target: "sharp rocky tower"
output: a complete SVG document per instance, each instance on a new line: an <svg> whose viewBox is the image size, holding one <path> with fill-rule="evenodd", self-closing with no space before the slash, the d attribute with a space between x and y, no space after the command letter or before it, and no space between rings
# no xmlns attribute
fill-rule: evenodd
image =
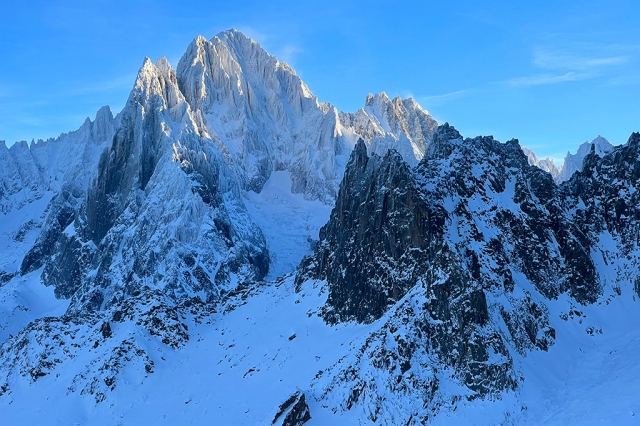
<svg viewBox="0 0 640 426"><path fill-rule="evenodd" d="M292 69L238 31L229 30L211 39L195 38L174 69L165 58L144 61L124 108L115 117L106 106L77 130L51 140L0 146L0 232L3 237L0 273L0 403L8 419L28 418L33 423L61 420L95 424L142 420L206 423L214 419L226 424L446 424L453 419L499 424L553 423L553 407L565 406L563 395L549 391L573 380L565 367L575 359L619 368L636 348L638 309L640 136L635 132L624 146L613 147L603 137L583 146L559 169L513 140L502 144L491 137L464 138L452 125L440 125L412 99L389 99L385 93L367 96L363 109L348 114L318 100ZM640 392L639 381L625 385ZM537 407L543 398L549 398L544 410Z"/></svg>

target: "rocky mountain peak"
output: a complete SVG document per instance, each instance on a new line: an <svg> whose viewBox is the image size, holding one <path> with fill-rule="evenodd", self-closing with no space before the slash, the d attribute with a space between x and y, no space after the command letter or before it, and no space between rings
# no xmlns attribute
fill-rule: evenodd
<svg viewBox="0 0 640 426"><path fill-rule="evenodd" d="M435 159L448 157L453 151L453 144L458 144L462 142L462 137L455 127L451 126L448 122L438 126L437 130L434 132L431 143L427 149L425 159L431 158Z"/></svg>
<svg viewBox="0 0 640 426"><path fill-rule="evenodd" d="M599 136L590 142L585 142L579 146L575 155L568 152L565 158L559 174L557 178L558 183L568 180L577 171L582 170L583 162L584 158L591 152L593 148L596 155L601 156L613 150L613 145L607 140L601 136Z"/></svg>

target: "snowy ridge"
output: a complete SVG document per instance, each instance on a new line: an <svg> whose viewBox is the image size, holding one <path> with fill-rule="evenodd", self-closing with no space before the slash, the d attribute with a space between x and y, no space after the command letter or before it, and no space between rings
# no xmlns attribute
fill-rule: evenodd
<svg viewBox="0 0 640 426"><path fill-rule="evenodd" d="M556 375L527 384L537 374L528 360L535 352L553 352L558 340L567 351L566 335L581 329L585 336L598 336L604 332L597 325L610 304L629 307L638 296L638 244L627 237L638 233L637 223L626 206L614 216L604 213L616 200L603 189L614 182L621 188L636 188L639 182L628 165L638 161L640 134L633 134L627 145L599 160L595 152L586 157L583 173L557 188L549 175L529 166L516 140L501 144L489 137L464 139L446 124L436 133L428 156L414 171L420 188L415 188L403 178L381 185L376 174L346 175L343 185L370 188L371 194L340 192L349 198L361 194L375 205L377 197L384 194L389 206L416 196L404 196L399 188L422 197L430 212L404 213L402 207L376 211L367 230L378 229L378 253L369 243L358 244L358 220L338 220L342 211L352 211L337 204L313 258L304 261L302 280L315 278L328 288L327 308L320 313L331 321L335 311L347 313L340 320L372 321L361 309L373 314L380 331L371 334L358 351L351 350L340 362L317 377L311 387L322 404L335 412L351 413L374 424L418 424L448 418L460 406L471 412L492 406L497 409L480 424L495 424L507 420L519 424L536 423L547 416L537 405L543 389L555 380ZM383 235L392 235L399 228L415 232L410 239L392 238L403 250L390 246ZM408 255L419 257L409 264L428 264L426 271L413 275L401 262ZM367 171L370 162L381 161L354 153L351 167ZM415 228L411 222L417 216L428 217L429 226ZM387 301L388 311L379 315L381 291ZM627 207L636 190L621 190ZM377 268L392 263L387 277ZM604 324L623 321L614 314ZM581 411L562 418L583 418ZM555 223L554 227L540 228L539 223ZM402 253L395 266L390 258ZM591 355L605 358L605 350ZM349 253L353 264L340 253ZM631 335L637 348L637 332ZM406 286L407 277L416 285ZM617 412L624 407L612 404Z"/></svg>
<svg viewBox="0 0 640 426"><path fill-rule="evenodd" d="M369 94L366 99L365 107L354 113L340 113L340 122L345 129L344 133L348 135L353 139L362 138L370 147L370 152L383 156L390 149L397 150L409 165L414 166L424 157L426 149L437 126L437 122L411 98L402 100L399 96L390 101L385 92L375 95Z"/></svg>
<svg viewBox="0 0 640 426"><path fill-rule="evenodd" d="M200 37L192 42L177 67L177 75L180 88L192 109L199 112L209 136L222 152L230 166L237 170L243 189L260 192L272 172L286 170L291 172L292 192L304 194L306 199L319 199L327 204L333 200L345 163L339 157L347 155L351 146L336 133L337 110L320 103L288 65L279 62L255 42L235 30L218 35L210 41Z"/></svg>
<svg viewBox="0 0 640 426"><path fill-rule="evenodd" d="M557 167L552 159L548 157L544 159L538 158L534 151L523 146L522 149L527 157L529 164L537 167L551 174L555 181L558 179L562 168Z"/></svg>
<svg viewBox="0 0 640 426"><path fill-rule="evenodd" d="M601 140L580 151L580 171L561 184L531 164L554 169L512 141L502 144L489 137L465 139L450 125L439 126L415 101L370 94L364 108L350 115L318 100L292 69L235 29L208 40L199 36L188 47L175 70L165 58L143 62L125 107L115 118L106 107L78 130L44 142L0 147L1 182L0 261L0 404L6 422L34 424L57 422L84 424L151 423L320 425L329 424L495 424L584 423L600 417L625 424L639 411L640 370L634 360L640 347L638 214L640 135L634 133L625 146L610 148ZM621 386L630 393L601 401ZM591 381L594 372L608 375ZM623 369L626 378L612 378Z"/></svg>
<svg viewBox="0 0 640 426"><path fill-rule="evenodd" d="M584 158L594 149L597 156L601 156L613 150L614 146L601 136L599 136L591 142L585 142L580 145L575 155L567 151L563 164L559 167L556 166L552 159L548 158L544 159L539 159L535 153L530 149L523 147L521 148L527 157L530 164L550 173L556 182L559 183L569 180L574 173L578 171L582 171Z"/></svg>
<svg viewBox="0 0 640 426"><path fill-rule="evenodd" d="M606 139L601 136L599 136L591 142L585 142L579 146L579 147L575 155L567 151L563 165L557 178L559 182L569 180L574 173L582 170L584 158L594 149L597 156L601 156L613 150L613 145L609 143Z"/></svg>

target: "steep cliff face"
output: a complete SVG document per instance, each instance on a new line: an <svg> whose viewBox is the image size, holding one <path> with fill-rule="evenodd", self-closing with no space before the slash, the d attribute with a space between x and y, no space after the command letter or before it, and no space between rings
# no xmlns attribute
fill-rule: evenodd
<svg viewBox="0 0 640 426"><path fill-rule="evenodd" d="M388 306L395 303L412 287L428 265L430 245L429 224L429 210L417 195L415 182L409 167L396 152L390 152L383 158L376 155L368 156L364 142L360 140L353 151L342 183L337 201L328 224L320 230L320 243L316 251L316 257L309 266L309 272L315 279L327 279L331 285L325 318L334 322L354 319L361 322L370 322L379 318L386 311Z"/></svg>
<svg viewBox="0 0 640 426"><path fill-rule="evenodd" d="M594 151L585 158L584 169L559 188L548 173L530 165L516 140L502 144L487 136L464 140L456 130L446 124L436 132L424 158L412 171L395 155L367 157L362 142L355 148L329 222L324 228L314 256L304 260L297 280L300 289L310 277L327 287L328 297L323 312L324 320L369 322L381 318L382 326L361 348L318 377L313 386L319 389L321 399L344 411L355 410L375 422L391 420L392 407L409 404L414 411L392 419L400 423L425 421L449 403L440 388L444 380L457 382L466 389L452 397L470 400L517 389L520 378L512 359L537 350L547 351L555 343L556 331L552 326L547 305L567 294L574 304L588 305L597 302L609 286L632 287L637 281L637 221L636 196L639 135L633 134L628 144L600 158Z"/></svg>
<svg viewBox="0 0 640 426"><path fill-rule="evenodd" d="M216 150L208 144L178 88L175 73L163 58L155 65L146 60L139 73L135 86L123 111L110 148L102 154L95 177L88 188L86 199L61 229L53 255L47 262L43 276L46 282L54 285L60 297L73 297L73 309L101 309L148 288L165 288L179 298L199 294L206 300L215 299L232 278L240 274L239 280L260 280L268 271L268 254L262 233L247 215L231 171Z"/></svg>
<svg viewBox="0 0 640 426"><path fill-rule="evenodd" d="M356 132L343 126L335 109L318 101L290 67L275 58L237 30L222 33L209 41L199 36L190 45L175 71L163 57L154 64L145 59L124 110L114 119L107 108L99 111L94 122L87 121L74 137L84 142L69 150L64 143L38 143L24 153L57 164L65 154L74 158L69 167L42 175L35 172L20 178L59 183L50 187L58 193L52 203L38 239L21 264L23 275L43 267L44 282L55 287L58 297L74 298L74 308L100 309L147 286L171 289L178 295L192 295L201 291L205 299L217 298L222 286L266 277L270 264L265 236L247 212L243 191L261 192L274 172L288 172L291 194L302 193L306 199L333 203ZM414 101L388 100L386 96L369 98L366 109L393 141L411 141L414 148L407 158L424 151L435 123ZM377 150L374 139L370 140L369 150ZM197 258L200 252L199 262L179 260Z"/></svg>
<svg viewBox="0 0 640 426"><path fill-rule="evenodd" d="M570 180L562 184L560 188L568 209L571 209L575 226L582 230L592 247L592 255L594 259L601 257L605 263L606 269L615 273L616 281L623 282L629 281L638 282L638 256L640 228L639 227L640 211L638 207L638 195L640 172L640 134L633 133L626 144L618 147L606 154L598 153L596 146L592 146L591 152L585 156L582 171L575 173Z"/></svg>
<svg viewBox="0 0 640 426"><path fill-rule="evenodd" d="M424 156L433 135L438 125L436 121L411 98L405 99L398 97L390 100L385 92L375 95L369 94L366 99L365 107L354 113L340 113L340 122L344 129L344 133L356 138L361 138L370 146L369 151L383 157L389 149L395 149L410 166L415 166Z"/></svg>
<svg viewBox="0 0 640 426"><path fill-rule="evenodd" d="M570 179L575 172L582 170L585 157L594 149L597 156L602 156L614 149L613 145L602 136L599 136L592 141L581 144L575 154L567 152L562 166L556 180L559 182L563 182Z"/></svg>
<svg viewBox="0 0 640 426"><path fill-rule="evenodd" d="M193 111L197 111L210 137L224 155L227 162L237 170L243 189L260 192L273 171L286 170L291 172L292 192L304 194L307 199L319 199L327 203L334 200L347 156L353 145L340 136L337 127L337 111L328 105L319 102L290 67L267 53L255 42L236 30L220 34L209 41L200 36L193 41L178 64L177 75L179 87Z"/></svg>

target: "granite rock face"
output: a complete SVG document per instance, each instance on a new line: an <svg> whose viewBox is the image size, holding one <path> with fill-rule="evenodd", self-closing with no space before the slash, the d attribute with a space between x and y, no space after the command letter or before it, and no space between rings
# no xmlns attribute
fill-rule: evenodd
<svg viewBox="0 0 640 426"><path fill-rule="evenodd" d="M464 138L447 123L437 130L423 160L412 170L392 151L383 158L366 155L362 142L357 145L350 159L330 221L322 230L315 254L302 262L298 277L299 288L310 278L325 285L329 296L322 311L327 323L354 321L365 323L380 320L380 330L372 334L361 349L321 375L314 382L325 401L341 401L338 409L359 411L372 422L387 421L388 407L411 399L415 411L410 418L394 419L403 422L425 421L447 403L438 391L441 378L437 370L449 371L449 377L468 389L465 399L484 398L517 389L520 378L511 359L535 350L547 351L555 342L556 332L550 323L546 302L567 294L575 304L593 304L603 295L603 275L611 276L614 260L624 265L614 267L620 284L637 282L638 224L637 195L640 135L634 133L627 144L602 156L593 151L584 159L584 168L563 184L557 185L549 173L530 165L516 139L503 144L490 137ZM380 399L380 395L403 395L391 402ZM615 246L605 245L603 235L615 240ZM605 256L604 266L595 256Z"/></svg>
<svg viewBox="0 0 640 426"><path fill-rule="evenodd" d="M301 426L308 422L311 418L310 411L305 398L305 394L301 391L297 391L280 405L278 412L275 416L271 424L277 424L283 426Z"/></svg>
<svg viewBox="0 0 640 426"><path fill-rule="evenodd" d="M327 279L331 284L325 317L328 321L335 322L354 319L360 322L370 322L380 318L390 305L398 301L415 283L427 266L430 246L429 211L416 191L416 184L409 167L396 152L389 151L383 159L375 154L368 158L365 143L360 139L352 153L330 221L320 232L321 242L316 250L316 257L308 272L316 279Z"/></svg>

